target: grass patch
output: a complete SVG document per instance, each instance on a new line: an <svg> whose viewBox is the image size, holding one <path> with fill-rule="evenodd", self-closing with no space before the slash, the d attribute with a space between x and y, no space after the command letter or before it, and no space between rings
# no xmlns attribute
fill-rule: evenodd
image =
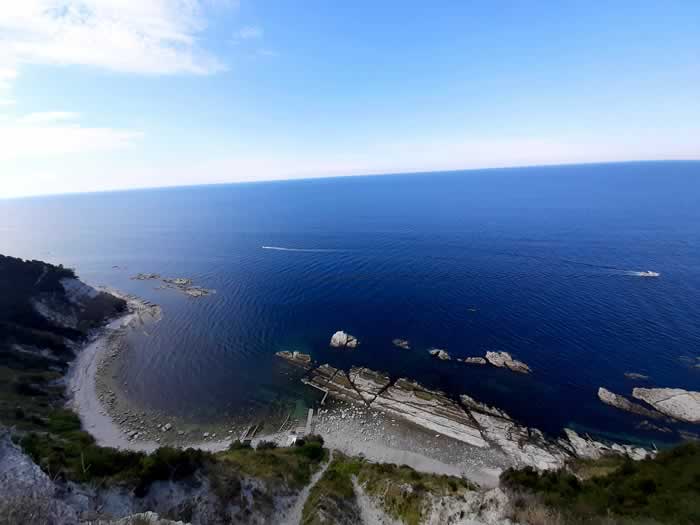
<svg viewBox="0 0 700 525"><path fill-rule="evenodd" d="M465 492L479 488L464 479L452 476L427 474L418 472L406 465L399 466L391 464L376 464L364 463L358 478L368 494L381 501L386 512L394 518L400 520L409 525L418 525L427 510L428 500L431 496L443 497L452 496L462 496Z"/></svg>
<svg viewBox="0 0 700 525"><path fill-rule="evenodd" d="M700 523L700 443L690 443L659 453L656 458L640 461L623 460L619 466L610 471L611 463L605 460L599 470L605 474L580 480L568 471L539 473L529 468L518 470L509 469L501 475L502 484L514 491L520 491L536 495L545 506L561 511L566 523L579 523L584 519L593 524L606 523L614 517L621 523L644 520L651 522L676 525L688 525ZM597 470L589 464L585 466L589 473Z"/></svg>
<svg viewBox="0 0 700 525"><path fill-rule="evenodd" d="M349 458L336 450L333 460L317 483L311 490L303 508L301 524L306 525L314 525L325 523L324 516L330 516L341 522L341 515L348 517L347 521L353 521L356 505L356 498L351 477L358 475L362 467L362 461L356 458Z"/></svg>
<svg viewBox="0 0 700 525"><path fill-rule="evenodd" d="M286 483L292 488L299 489L308 484L313 474L328 454L318 442L308 442L301 446L288 448L257 449L233 447L225 452L218 453L216 457L219 461L248 476L270 481L274 481Z"/></svg>
<svg viewBox="0 0 700 525"><path fill-rule="evenodd" d="M370 463L356 457L350 458L335 451L333 460L323 476L312 490L306 503L302 522L306 525L314 524L317 514L334 506L341 508L349 502L354 502L355 496L352 480L355 476L367 493L380 503L386 512L393 518L409 525L418 525L428 509L430 497L458 497L469 491L479 487L461 478L451 476L420 473L405 465L383 464Z"/></svg>

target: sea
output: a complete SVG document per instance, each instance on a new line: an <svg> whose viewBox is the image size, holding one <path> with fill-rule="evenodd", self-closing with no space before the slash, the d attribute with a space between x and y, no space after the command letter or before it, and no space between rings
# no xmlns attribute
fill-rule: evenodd
<svg viewBox="0 0 700 525"><path fill-rule="evenodd" d="M318 394L299 382L300 374L274 355L282 349L309 353L315 361L346 369L356 365L382 371L394 378L408 377L456 398L462 393L501 408L524 423L556 436L567 426L600 438L662 446L679 441L679 434L639 428L642 418L602 404L596 395L599 386L630 397L634 386L700 388L700 163L679 161L557 166L353 177L140 190L0 200L0 253L71 266L88 284L109 286L162 305L163 320L131 335L128 358L119 372L131 400L154 410L202 423L272 417L291 410L301 412L318 402ZM465 365L455 360L491 351L506 351L533 368L528 376L489 366ZM216 293L196 299L152 281L131 279L141 272L187 278ZM330 336L339 329L356 336L361 344L355 350L329 348ZM446 349L454 360L441 362L428 354L430 348ZM395 337L410 340L410 351L392 345ZM628 372L646 375L648 380L626 378ZM673 430L694 430L690 425L674 425ZM659 272L659 277L642 277L644 271Z"/></svg>

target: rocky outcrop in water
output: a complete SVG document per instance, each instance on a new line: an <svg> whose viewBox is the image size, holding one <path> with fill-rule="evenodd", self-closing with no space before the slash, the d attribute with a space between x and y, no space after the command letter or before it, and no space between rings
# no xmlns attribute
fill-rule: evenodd
<svg viewBox="0 0 700 525"><path fill-rule="evenodd" d="M408 340L404 339L397 338L392 340L392 344L397 347L406 350L410 350L410 343Z"/></svg>
<svg viewBox="0 0 700 525"><path fill-rule="evenodd" d="M358 339L351 335L343 331L338 331L331 336L330 347L341 348L356 348L359 344Z"/></svg>
<svg viewBox="0 0 700 525"><path fill-rule="evenodd" d="M647 450L642 448L616 444L608 445L594 440L587 436L583 437L571 429L565 429L564 432L567 438L567 443L572 449L575 455L580 458L597 460L606 455L625 455L634 460L639 460L654 456L654 454Z"/></svg>
<svg viewBox="0 0 700 525"><path fill-rule="evenodd" d="M130 279L135 280L145 281L152 280L160 280L165 284L159 288L170 288L178 290L190 297L196 298L208 296L216 291L207 289L194 285L192 279L179 277L177 278L162 278L160 274L152 273L139 273Z"/></svg>
<svg viewBox="0 0 700 525"><path fill-rule="evenodd" d="M659 419L664 416L660 413L646 408L638 404L632 402L623 396L614 393L602 387L598 388L598 396L601 401L606 404L625 411L636 414L655 419Z"/></svg>
<svg viewBox="0 0 700 525"><path fill-rule="evenodd" d="M648 380L649 376L643 374L632 372L625 372L624 375L627 379L634 380Z"/></svg>
<svg viewBox="0 0 700 525"><path fill-rule="evenodd" d="M457 361L466 363L467 364L472 364L483 365L487 364L487 362L485 358L481 357L467 357L462 359L458 357Z"/></svg>
<svg viewBox="0 0 700 525"><path fill-rule="evenodd" d="M496 447L502 450L520 466L532 466L539 469L554 469L562 467L568 459L577 456L593 458L608 454L627 455L636 459L647 456L647 451L632 447L616 445L606 445L580 436L571 430L567 430L567 437L554 440L546 437L541 431L521 425L502 410L479 402L468 395L461 396L461 406L441 392L428 389L417 383L404 378L392 382L388 376L367 368L354 367L347 373L329 365L325 364L312 370L301 381L318 389L330 396L351 403L364 405L436 433L481 448Z"/></svg>
<svg viewBox="0 0 700 525"><path fill-rule="evenodd" d="M296 351L279 351L275 355L284 359L291 363L299 366L306 369L310 369L312 365L312 360L310 355Z"/></svg>
<svg viewBox="0 0 700 525"><path fill-rule="evenodd" d="M487 351L485 357L488 362L494 366L501 368L505 367L515 372L524 373L529 373L531 370L528 365L520 361L513 359L509 353L505 352L499 352Z"/></svg>
<svg viewBox="0 0 700 525"><path fill-rule="evenodd" d="M644 401L652 406L660 412L678 420L693 423L700 423L700 392L686 390L674 388L634 388L633 393L634 398Z"/></svg>
<svg viewBox="0 0 700 525"><path fill-rule="evenodd" d="M444 361L451 360L451 357L448 352L442 349L433 348L428 350L429 354L434 357L436 358Z"/></svg>
<svg viewBox="0 0 700 525"><path fill-rule="evenodd" d="M349 379L352 384L364 401L369 405L375 400L377 396L389 386L391 382L388 376L367 368L352 367L349 374Z"/></svg>
<svg viewBox="0 0 700 525"><path fill-rule="evenodd" d="M479 447L487 447L488 443L484 439L478 426L458 405L442 393L426 389L419 384L406 379L399 379L374 400L372 407L436 432L470 444Z"/></svg>
<svg viewBox="0 0 700 525"><path fill-rule="evenodd" d="M461 395L460 400L473 419L477 422L484 436L503 450L512 459L522 466L530 466L544 470L560 468L571 456L569 450L555 442L548 440L541 431L521 425L515 421L504 411L481 403L466 395Z"/></svg>

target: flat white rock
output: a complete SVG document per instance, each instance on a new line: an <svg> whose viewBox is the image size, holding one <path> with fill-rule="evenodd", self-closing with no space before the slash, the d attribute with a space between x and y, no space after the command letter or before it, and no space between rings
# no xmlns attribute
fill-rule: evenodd
<svg viewBox="0 0 700 525"><path fill-rule="evenodd" d="M690 391L674 388L634 388L633 393L633 397L646 402L662 413L679 420L694 423L700 423L700 392Z"/></svg>

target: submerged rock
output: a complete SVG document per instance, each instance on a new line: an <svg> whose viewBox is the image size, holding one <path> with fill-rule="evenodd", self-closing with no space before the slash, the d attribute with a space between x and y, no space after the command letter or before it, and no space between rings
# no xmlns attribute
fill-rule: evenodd
<svg viewBox="0 0 700 525"><path fill-rule="evenodd" d="M451 357L448 352L442 349L433 348L433 349L428 350L431 356L432 356L444 361L449 360L451 360Z"/></svg>
<svg viewBox="0 0 700 525"><path fill-rule="evenodd" d="M638 404L632 402L623 396L614 393L602 387L598 388L598 396L601 401L606 404L622 410L658 420L664 416L660 413L646 408Z"/></svg>
<svg viewBox="0 0 700 525"><path fill-rule="evenodd" d="M161 279L161 275L154 273L138 273L138 274L130 278L133 280L157 280Z"/></svg>
<svg viewBox="0 0 700 525"><path fill-rule="evenodd" d="M505 367L513 371L521 373L529 373L531 370L528 365L520 361L513 359L509 353L505 352L499 352L487 351L485 357L488 362L494 366L502 368Z"/></svg>
<svg viewBox="0 0 700 525"><path fill-rule="evenodd" d="M660 412L669 416L675 419L692 423L700 423L700 392L690 391L674 388L634 388L633 393L633 397L646 402Z"/></svg>
<svg viewBox="0 0 700 525"><path fill-rule="evenodd" d="M343 331L337 331L332 337L330 343L330 347L343 348L356 348L360 342L355 337Z"/></svg>
<svg viewBox="0 0 700 525"><path fill-rule="evenodd" d="M467 357L461 360L461 361L468 364L474 364L483 365L487 364L487 360L485 358L481 357Z"/></svg>
<svg viewBox="0 0 700 525"><path fill-rule="evenodd" d="M276 352L276 356L283 358L289 362L302 367L308 370L312 365L312 360L310 355L296 351L291 352L289 351L279 351L281 352Z"/></svg>
<svg viewBox="0 0 700 525"><path fill-rule="evenodd" d="M643 421L636 425L635 428L641 430L653 431L667 433L672 433L673 431L671 428L658 426L652 423L647 420L643 420Z"/></svg>
<svg viewBox="0 0 700 525"><path fill-rule="evenodd" d="M409 350L410 348L410 344L408 340L404 339L397 338L392 340L392 344L397 347L402 349Z"/></svg>
<svg viewBox="0 0 700 525"><path fill-rule="evenodd" d="M649 376L643 374L631 372L625 372L624 375L627 379L636 380L648 380Z"/></svg>

